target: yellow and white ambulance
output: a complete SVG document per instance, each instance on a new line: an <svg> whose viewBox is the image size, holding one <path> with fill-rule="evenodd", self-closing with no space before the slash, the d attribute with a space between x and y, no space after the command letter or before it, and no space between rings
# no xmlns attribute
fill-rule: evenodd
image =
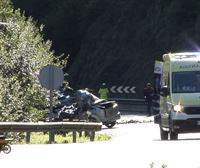
<svg viewBox="0 0 200 168"><path fill-rule="evenodd" d="M163 63L161 79L160 104L160 110L159 114L154 117L154 122L160 125L160 135L162 140L167 140L170 136L170 140L174 140L178 139L178 133L187 133L200 132L200 52L185 52L183 53L171 53L163 55Z"/></svg>

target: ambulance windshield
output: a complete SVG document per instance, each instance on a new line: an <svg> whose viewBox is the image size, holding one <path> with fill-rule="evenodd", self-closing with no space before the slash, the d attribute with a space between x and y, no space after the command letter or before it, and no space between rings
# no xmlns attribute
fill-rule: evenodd
<svg viewBox="0 0 200 168"><path fill-rule="evenodd" d="M200 92L200 72L198 71L187 71L185 72L173 72L172 75L172 92L175 93L189 93Z"/></svg>

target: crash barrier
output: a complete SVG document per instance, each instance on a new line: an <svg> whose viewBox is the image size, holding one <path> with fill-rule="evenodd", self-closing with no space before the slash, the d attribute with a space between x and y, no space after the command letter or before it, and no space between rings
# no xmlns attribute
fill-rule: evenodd
<svg viewBox="0 0 200 168"><path fill-rule="evenodd" d="M108 100L114 100L118 103L119 107L119 111L123 114L124 113L146 113L146 104L144 100L145 99L135 99L119 98L111 98Z"/></svg>
<svg viewBox="0 0 200 168"><path fill-rule="evenodd" d="M144 99L136 99L130 98L116 97L112 97L107 100L116 101L118 103L120 112L122 112L122 114L127 112L136 113L146 113L146 103ZM65 100L63 97L63 100L62 100L64 105L70 105L74 102L76 101L75 97L71 96L70 98Z"/></svg>
<svg viewBox="0 0 200 168"><path fill-rule="evenodd" d="M48 122L42 123L44 122L39 123L25 122L0 122L0 132L26 132L26 143L30 143L30 136L31 132L48 132L52 135L51 136L49 136L49 143L50 143L54 142L54 133L52 134L50 133L57 131L62 131L73 132L73 143L77 142L76 141L76 133L77 131L80 132L84 131L86 134L90 136L90 141L94 141L95 135L95 131L100 131L102 127L102 125L101 123L85 122ZM53 138L51 137L52 136L53 136Z"/></svg>
<svg viewBox="0 0 200 168"><path fill-rule="evenodd" d="M133 113L146 114L147 112L147 105L144 99L135 99L119 98L111 98L108 100L114 100L118 103L119 107L119 110L122 114L123 116L123 113L131 113L135 114ZM159 100L155 99L155 101L153 98L152 103L152 107L151 105L152 111L155 115L156 114L159 112Z"/></svg>

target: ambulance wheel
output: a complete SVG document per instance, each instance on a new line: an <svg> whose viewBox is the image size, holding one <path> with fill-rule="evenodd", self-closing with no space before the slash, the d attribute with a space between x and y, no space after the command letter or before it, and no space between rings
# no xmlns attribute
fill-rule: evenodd
<svg viewBox="0 0 200 168"><path fill-rule="evenodd" d="M170 132L170 140L177 140L178 138L178 133L174 132Z"/></svg>
<svg viewBox="0 0 200 168"><path fill-rule="evenodd" d="M168 140L168 132L163 130L164 129L160 128L160 134L161 140Z"/></svg>

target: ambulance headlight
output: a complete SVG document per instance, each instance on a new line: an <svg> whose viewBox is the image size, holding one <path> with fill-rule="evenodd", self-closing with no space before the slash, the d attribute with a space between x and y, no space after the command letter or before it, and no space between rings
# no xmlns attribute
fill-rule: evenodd
<svg viewBox="0 0 200 168"><path fill-rule="evenodd" d="M174 105L173 107L173 111L178 112L183 112L184 108L182 105L178 104L179 105Z"/></svg>

